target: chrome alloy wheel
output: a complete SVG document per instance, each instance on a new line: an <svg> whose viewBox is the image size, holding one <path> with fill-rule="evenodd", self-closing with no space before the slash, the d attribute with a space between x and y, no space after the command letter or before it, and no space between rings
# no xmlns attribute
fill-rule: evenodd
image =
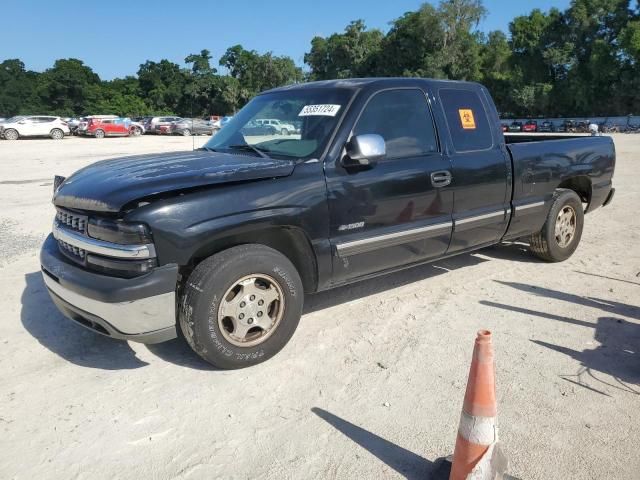
<svg viewBox="0 0 640 480"><path fill-rule="evenodd" d="M566 248L572 241L575 235L577 223L576 220L576 213L573 207L566 205L558 212L555 224L555 238L559 247Z"/></svg>
<svg viewBox="0 0 640 480"><path fill-rule="evenodd" d="M244 347L249 347L257 345L265 341L277 328L283 316L285 307L282 289L272 277L262 274L253 274L244 277L237 281L224 295L218 308L218 325L225 339L234 345Z"/></svg>

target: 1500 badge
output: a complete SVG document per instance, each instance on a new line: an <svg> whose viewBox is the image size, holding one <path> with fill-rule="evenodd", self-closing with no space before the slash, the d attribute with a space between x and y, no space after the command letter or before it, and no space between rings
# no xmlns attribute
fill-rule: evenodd
<svg viewBox="0 0 640 480"><path fill-rule="evenodd" d="M364 221L360 221L362 222L358 222L349 224L341 225L338 227L338 231L342 231L349 230L358 229L364 227Z"/></svg>

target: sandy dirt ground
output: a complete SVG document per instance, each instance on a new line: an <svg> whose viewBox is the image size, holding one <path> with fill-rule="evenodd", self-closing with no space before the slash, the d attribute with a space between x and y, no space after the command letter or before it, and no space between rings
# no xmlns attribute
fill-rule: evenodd
<svg viewBox="0 0 640 480"><path fill-rule="evenodd" d="M475 334L480 327L493 330L496 349L500 436L510 463L509 473L524 479L637 479L640 468L640 221L640 135L616 135L617 159L615 202L587 216L582 243L573 257L562 264L545 264L532 257L520 243L496 247L309 297L300 327L285 350L265 364L239 371L214 371L179 340L152 346L116 341L97 335L63 318L50 301L39 272L38 250L51 225L54 211L50 201L53 174L67 175L96 160L128 154L191 149L191 138L142 138L0 141L0 478L34 479L251 478L301 479L340 478L428 478L436 459L452 452Z"/></svg>

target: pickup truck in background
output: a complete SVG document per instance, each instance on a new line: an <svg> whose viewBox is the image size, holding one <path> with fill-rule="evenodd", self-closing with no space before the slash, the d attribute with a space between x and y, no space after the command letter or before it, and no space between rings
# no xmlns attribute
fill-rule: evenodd
<svg viewBox="0 0 640 480"><path fill-rule="evenodd" d="M610 137L504 136L490 93L477 83L405 78L340 80L309 83L270 90L253 99L198 151L144 155L101 161L80 170L68 178L56 177L53 202L57 211L52 232L43 245L40 258L44 280L54 302L65 315L94 331L116 338L152 343L172 339L181 331L193 350L219 368L239 368L265 361L282 349L292 336L300 320L305 294L342 286L366 278L515 239L528 239L533 253L549 263L565 260L575 252L582 234L584 214L609 203L613 196L614 146ZM298 135L283 137L278 131L245 133L266 115L302 125Z"/></svg>

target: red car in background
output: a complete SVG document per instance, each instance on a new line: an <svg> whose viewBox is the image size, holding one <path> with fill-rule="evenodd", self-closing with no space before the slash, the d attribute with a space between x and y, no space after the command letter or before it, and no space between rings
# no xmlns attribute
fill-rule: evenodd
<svg viewBox="0 0 640 480"><path fill-rule="evenodd" d="M95 137L96 138L103 138L109 136L129 136L130 134L131 122L119 117L113 118L108 118L88 117L87 122L86 129L82 131L82 134Z"/></svg>
<svg viewBox="0 0 640 480"><path fill-rule="evenodd" d="M537 132L538 128L537 123L537 121L529 120L523 125L522 130L524 132Z"/></svg>

